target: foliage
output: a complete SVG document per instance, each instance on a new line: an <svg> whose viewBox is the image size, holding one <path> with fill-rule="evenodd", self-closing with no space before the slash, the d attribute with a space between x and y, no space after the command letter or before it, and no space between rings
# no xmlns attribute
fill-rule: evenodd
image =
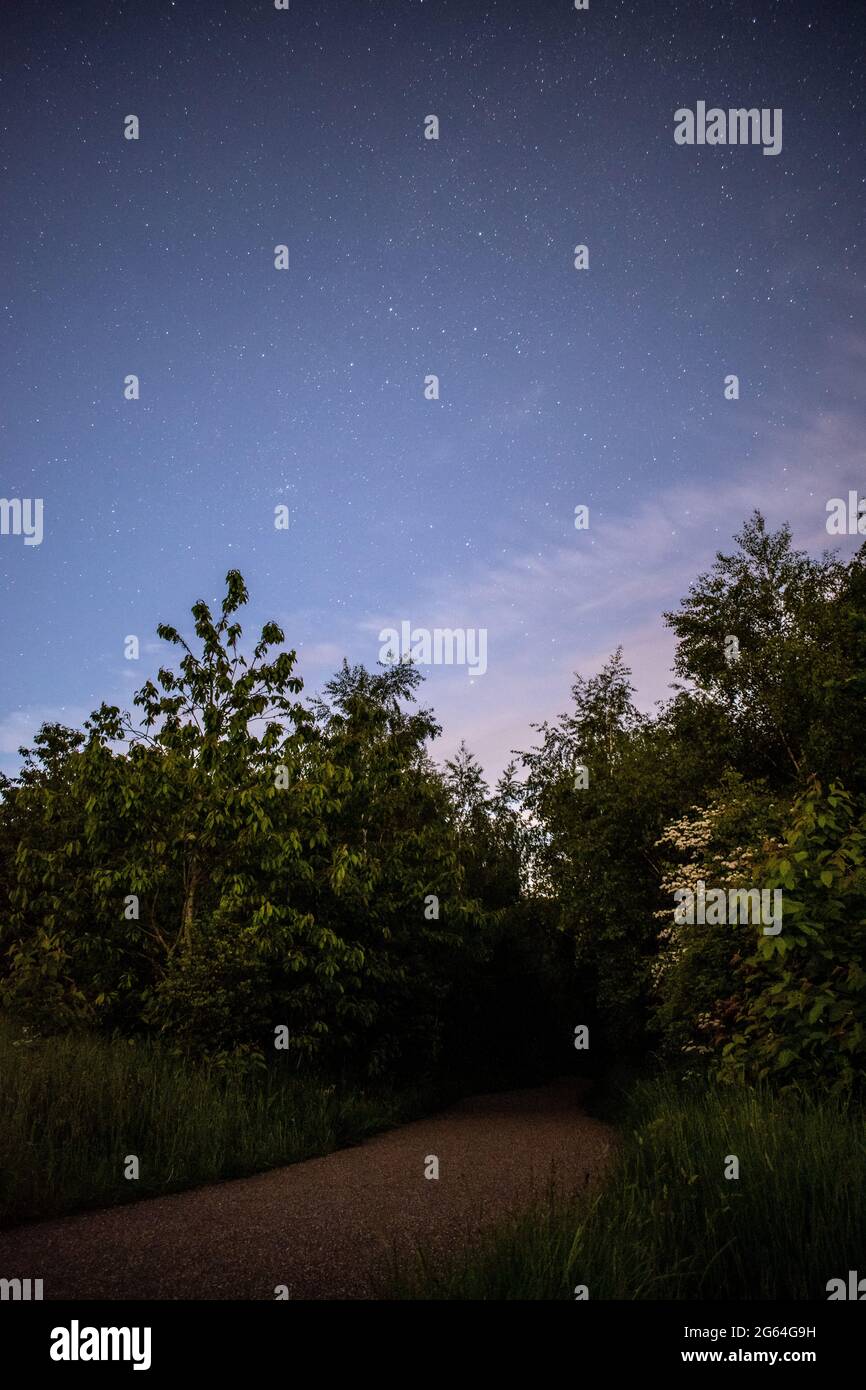
<svg viewBox="0 0 866 1390"><path fill-rule="evenodd" d="M769 884L780 887L783 895L783 931L777 936L761 936L751 954L737 965L741 988L730 1023L730 1039L722 1048L721 1076L734 1080L770 1078L786 1084L829 1083L834 1090L848 1090L866 1075L866 808L836 783L826 793L815 780L796 801L779 848L768 857L764 877Z"/></svg>
<svg viewBox="0 0 866 1390"><path fill-rule="evenodd" d="M577 677L572 691L574 708L554 722L540 725L541 743L521 757L525 766L524 802L536 832L529 859L534 891L551 901L558 926L573 942L575 968L593 1002L592 1019L574 1019L600 1028L599 1046L617 1056L641 1046L645 1035L650 983L650 963L656 946L652 911L658 899L658 876L653 847L663 825L664 798L658 797L659 779L663 777L663 740L634 706L630 675L618 650L597 677Z"/></svg>
<svg viewBox="0 0 866 1390"><path fill-rule="evenodd" d="M666 620L677 637L674 692L650 714L637 708L630 671L618 649L596 674L575 676L570 709L537 727L537 745L519 754L492 790L465 744L439 769L429 751L441 730L432 712L417 703L420 675L412 665L343 666L315 700L306 700L281 629L268 622L250 648L237 617L249 598L241 574L230 570L219 610L195 603L192 638L163 623L157 633L177 657L137 692L132 715L103 704L78 731L47 723L24 754L20 775L0 783L0 1003L42 1033L93 1030L116 1036L157 1036L184 1053L261 1066L274 1052L275 1029L287 1031L291 1064L360 1076L418 1077L459 1064L481 1083L664 1053L721 1064L724 1076L818 1080L847 1088L863 1075L861 820L866 788L866 757L859 732L866 712L866 547L848 562L798 552L785 525L772 533L757 512ZM786 914L781 936L670 922L670 892L700 877L721 887L783 888ZM577 1023L590 1026L591 1052L577 1060L568 1042Z"/></svg>
<svg viewBox="0 0 866 1390"><path fill-rule="evenodd" d="M275 1028L288 1028L290 1050L301 1059L321 1055L377 1073L404 1053L417 1067L434 1057L440 1044L440 1014L460 955L484 950L484 913L465 894L447 790L423 749L438 728L427 710L409 711L419 673L403 665L375 673L345 667L311 708L299 704L294 652L268 653L285 639L276 624L266 624L249 659L243 653L237 611L248 598L241 576L232 570L217 620L203 601L192 608L198 652L172 626L160 625L159 636L183 652L177 671L165 667L135 697L142 721L104 704L87 723L85 736L51 726L39 735L18 782L4 787L2 838L5 885L3 1002L40 1029L78 1027L160 1032L194 1053L273 1048ZM424 914L429 894L440 900L436 918Z"/></svg>
<svg viewBox="0 0 866 1390"><path fill-rule="evenodd" d="M655 914L663 924L658 933L661 948L652 968L658 1004L656 1020L666 1054L712 1055L719 1039L727 1035L733 995L737 986L737 962L754 947L755 926L742 922L723 925L678 921L675 909L669 906ZM727 771L716 794L704 808L696 808L668 824L658 842L672 858L665 868L660 886L666 897L682 889L696 892L699 884L724 890L748 888L762 879L762 856L780 832L780 820L788 804L768 793L763 782L747 783L739 773Z"/></svg>

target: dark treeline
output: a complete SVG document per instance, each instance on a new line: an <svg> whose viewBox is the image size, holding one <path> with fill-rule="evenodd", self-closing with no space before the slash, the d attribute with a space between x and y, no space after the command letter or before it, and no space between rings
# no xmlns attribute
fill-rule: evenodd
<svg viewBox="0 0 866 1390"><path fill-rule="evenodd" d="M40 1033L81 1030L160 1038L185 1053L251 1069L275 1057L334 1075L399 1078L451 1071L478 1086L639 1059L678 1059L727 1079L818 1080L846 1089L864 1073L866 870L866 546L848 562L796 552L787 527L772 535L757 513L666 620L677 636L676 687L652 716L641 713L619 651L594 678L576 678L569 711L536 729L535 742L491 789L468 749L439 768L427 751L439 725L417 699L421 675L413 666L343 667L317 699L307 701L281 629L269 623L251 654L242 644L238 614L248 595L235 570L217 615L202 601L193 607L195 641L164 625L157 630L179 656L136 694L134 716L104 704L78 732L52 723L40 729L16 779L3 779L0 809L0 990L8 1012ZM784 929L772 936L756 924L681 923L675 919L673 892L701 881L711 888L782 889ZM578 1025L589 1027L589 1052L571 1046Z"/></svg>

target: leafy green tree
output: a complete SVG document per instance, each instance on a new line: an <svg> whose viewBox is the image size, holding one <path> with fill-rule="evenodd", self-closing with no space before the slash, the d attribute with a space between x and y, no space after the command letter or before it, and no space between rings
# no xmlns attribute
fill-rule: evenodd
<svg viewBox="0 0 866 1390"><path fill-rule="evenodd" d="M84 817L84 797L80 773L84 735L55 723L45 724L35 736L33 747L19 749L23 762L18 778L3 778L0 808L0 850L2 854L0 936L1 963L0 998L7 1005L14 1000L21 1012L44 1027L70 1027L90 1021L93 1013L71 970L64 924L68 916L77 916L87 932L91 905L88 866L79 835ZM82 955L91 944L85 938L79 951Z"/></svg>
<svg viewBox="0 0 866 1390"><path fill-rule="evenodd" d="M725 714L737 743L737 766L748 774L768 777L776 785L793 784L814 770L815 741L825 704L828 680L844 684L847 678L847 657L839 641L837 602L845 581L845 567L827 553L818 561L793 548L787 524L772 534L757 511L735 538L739 549L729 555L718 552L713 570L698 577L678 610L663 616L678 638L674 671L689 681Z"/></svg>
<svg viewBox="0 0 866 1390"><path fill-rule="evenodd" d="M843 569L840 583L826 617L827 638L825 659L810 676L815 702L820 706L812 727L807 759L810 771L826 785L841 775L848 789L858 798L866 793L866 741L862 733L866 717L866 548L865 544Z"/></svg>
<svg viewBox="0 0 866 1390"><path fill-rule="evenodd" d="M574 942L576 973L583 989L593 998L604 1045L613 1055L626 1055L643 1047L650 999L650 962L657 945L652 912L658 905L659 868L654 847L664 822L664 798L658 795L665 778L661 750L650 720L635 708L630 674L618 650L596 677L577 677L572 690L573 709L554 722L539 726L542 741L522 758L526 768L525 805L536 830L530 870L535 892L553 901L559 926Z"/></svg>
<svg viewBox="0 0 866 1390"><path fill-rule="evenodd" d="M517 781L515 765L510 763L492 796L480 764L462 741L456 754L444 763L444 780L451 804L459 858L465 877L467 893L491 912L496 912L519 900L521 895L525 837L520 815L522 791Z"/></svg>
<svg viewBox="0 0 866 1390"><path fill-rule="evenodd" d="M22 835L16 852L12 909L3 931L9 963L3 989L10 1006L36 1008L61 1022L72 1011L88 1023L127 1027L146 1023L217 1049L250 1040L244 1014L222 996L218 965L230 974L282 971L299 955L309 951L324 970L335 973L350 955L293 903L286 887L313 871L303 854L328 844L322 808L338 795L343 774L322 759L311 779L302 748L313 735L309 714L294 700L302 684L293 674L294 652L267 659L268 650L285 639L276 624L266 624L249 661L240 650L241 627L234 616L248 597L240 575L232 570L217 621L202 601L193 610L199 653L173 628L161 625L159 635L184 651L177 672L166 667L134 697L144 716L139 725L116 707L103 705L66 747L39 745L43 765L38 775L27 774L8 798L8 815L18 815ZM318 1020L312 1017L298 1033L297 1046L313 1048ZM263 1028L270 998L265 990L258 1022ZM38 960L55 961L51 971L39 969ZM215 1011L226 1026L214 1033Z"/></svg>
<svg viewBox="0 0 866 1390"><path fill-rule="evenodd" d="M328 893L317 898L316 910L340 939L352 943L358 953L358 969L346 982L337 1001L334 1041L343 1055L356 1054L372 1071L429 1066L440 1050L448 996L464 963L485 951L485 914L480 904L468 896L446 786L429 759L427 743L441 732L429 709L415 708L415 694L421 678L417 668L403 662L387 665L374 672L345 663L314 706L321 749L349 775L350 787L331 825L332 836L344 847L346 874L339 897Z"/></svg>

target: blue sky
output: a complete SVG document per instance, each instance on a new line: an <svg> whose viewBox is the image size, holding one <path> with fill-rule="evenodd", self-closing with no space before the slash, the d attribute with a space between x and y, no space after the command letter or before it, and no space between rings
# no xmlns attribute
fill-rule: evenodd
<svg viewBox="0 0 866 1390"><path fill-rule="evenodd" d="M826 547L826 500L866 486L864 463L863 105L857 6L593 3L589 11L525 3L293 3L288 13L249 4L154 3L17 7L1 79L9 116L1 139L4 176L0 494L45 499L44 543L0 536L3 597L0 759L7 772L43 718L77 723L103 699L124 704L160 661L156 622L183 624L197 597L218 599L226 569L240 567L252 592L246 630L277 617L312 694L343 659L375 664L384 626L487 628L488 672L432 667L424 694L446 726L440 754L466 739L492 773L531 738L530 725L565 707L573 671L591 672L621 643L645 706L666 693L672 646L660 620L756 505L814 552ZM784 149L676 147L674 110L696 104L783 108ZM141 660L123 660L125 635L140 636ZM141 399L123 400L126 374L140 376ZM140 116L140 140L123 140L126 114ZM723 399L726 374L740 376L740 400ZM289 246L289 271L274 270L274 245ZM422 138L427 114L440 117L439 141ZM575 244L589 246L589 270L573 269ZM590 506L589 530L573 528L575 505ZM440 400L423 398L428 373L440 376ZM278 504L289 506L289 530L272 525Z"/></svg>

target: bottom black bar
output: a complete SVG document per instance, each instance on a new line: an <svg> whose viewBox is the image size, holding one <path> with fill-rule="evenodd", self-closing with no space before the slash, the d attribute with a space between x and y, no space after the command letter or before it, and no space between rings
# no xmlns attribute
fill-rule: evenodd
<svg viewBox="0 0 866 1390"><path fill-rule="evenodd" d="M676 1366L726 1365L805 1366L820 1370L824 1378L855 1363L862 1350L866 1311L843 1303L742 1303L582 1302L519 1314L511 1304L497 1307L468 1304L455 1314L390 1303L380 1324L377 1302L276 1302L272 1303L156 1302L4 1302L0 1309L5 1364L14 1355L22 1371L96 1375L100 1368L152 1376L189 1372L266 1377L282 1365L286 1373L311 1379L297 1358L304 1353L330 1375L344 1358L352 1375L403 1364L401 1378L430 1384L438 1364L453 1375L456 1347L460 1363L507 1356L513 1370L515 1353L535 1361L534 1377L553 1374L553 1357L565 1351L572 1372L667 1371ZM413 1336L411 1362L401 1334Z"/></svg>

